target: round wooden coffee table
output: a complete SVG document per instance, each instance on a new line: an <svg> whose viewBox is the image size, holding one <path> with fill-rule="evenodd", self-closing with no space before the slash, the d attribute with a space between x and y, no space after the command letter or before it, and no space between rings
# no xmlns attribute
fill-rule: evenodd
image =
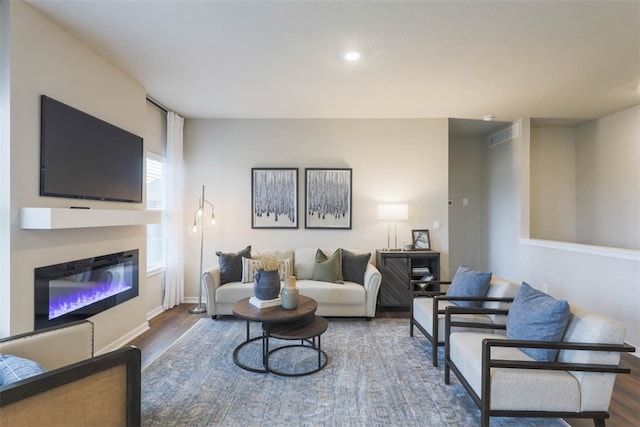
<svg viewBox="0 0 640 427"><path fill-rule="evenodd" d="M269 337L284 339L307 339L314 338L313 346L315 350L315 337L318 337L319 361L322 353L325 357L324 365L312 371L301 374L304 375L316 372L327 364L327 356L320 348L320 336L326 329L326 320L322 318L316 318L315 313L318 304L314 299L301 295L297 308L286 310L280 305L261 309L250 304L248 297L235 303L233 307L233 315L246 320L246 340L240 344L234 349L233 356L234 363L241 368L254 372L265 373L270 372L281 375L292 375L286 373L273 371L269 367L269 354L281 347L272 350L269 349ZM239 354L243 347L257 340L262 340L262 367L249 366L239 360ZM250 323L252 322L262 322L262 335L250 338ZM271 334L272 326L277 334ZM324 320L324 329L319 327ZM287 330L291 331L291 334L287 334Z"/></svg>

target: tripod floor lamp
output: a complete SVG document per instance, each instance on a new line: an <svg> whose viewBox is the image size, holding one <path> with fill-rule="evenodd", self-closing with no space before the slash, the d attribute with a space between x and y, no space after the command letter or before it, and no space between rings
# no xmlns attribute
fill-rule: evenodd
<svg viewBox="0 0 640 427"><path fill-rule="evenodd" d="M206 312L206 306L202 301L202 297L203 281L202 277L203 271L203 253L204 231L204 224L205 220L209 225L215 224L214 205L205 198L205 187L203 184L201 199L200 197L198 207L193 214L193 224L188 227L187 231L189 235L194 236L200 232L200 258L199 281L199 294L198 305L189 310L192 314L200 314ZM204 215L205 206L211 208L211 215L205 218Z"/></svg>

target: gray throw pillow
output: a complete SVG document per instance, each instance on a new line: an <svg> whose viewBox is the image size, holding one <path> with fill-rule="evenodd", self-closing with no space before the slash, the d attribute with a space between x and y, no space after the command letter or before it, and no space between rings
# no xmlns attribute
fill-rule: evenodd
<svg viewBox="0 0 640 427"><path fill-rule="evenodd" d="M12 355L4 354L0 354L0 386L6 385L46 372L46 370L41 365L34 361Z"/></svg>
<svg viewBox="0 0 640 427"><path fill-rule="evenodd" d="M364 276L371 254L369 253L358 255L356 255L348 250L342 249L342 272L343 280L357 283L364 286Z"/></svg>
<svg viewBox="0 0 640 427"><path fill-rule="evenodd" d="M452 281L446 293L447 297L482 297L486 294L492 274L491 272L480 272L474 271L465 266L460 266L456 272ZM456 301L454 300L450 303L463 307L481 307L481 301Z"/></svg>
<svg viewBox="0 0 640 427"><path fill-rule="evenodd" d="M330 257L326 256L321 249L317 249L313 273L312 280L336 283L343 283L342 270L342 260L341 249L337 249Z"/></svg>
<svg viewBox="0 0 640 427"><path fill-rule="evenodd" d="M225 253L218 251L217 253L221 276L221 284L232 282L241 281L242 279L242 257L251 258L251 247L250 245L236 253Z"/></svg>
<svg viewBox="0 0 640 427"><path fill-rule="evenodd" d="M518 340L527 340L557 342L561 340L567 327L570 314L570 306L566 300L557 300L549 295L533 288L524 281L509 310L506 328L506 334L509 339ZM538 361L555 361L558 351L557 349L519 348L526 354Z"/></svg>

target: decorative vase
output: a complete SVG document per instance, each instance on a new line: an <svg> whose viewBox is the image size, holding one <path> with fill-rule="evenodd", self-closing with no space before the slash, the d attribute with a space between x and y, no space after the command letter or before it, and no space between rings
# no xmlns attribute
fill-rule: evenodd
<svg viewBox="0 0 640 427"><path fill-rule="evenodd" d="M271 271L257 270L254 275L254 293L257 298L261 300L269 300L277 298L280 292L280 283L278 271Z"/></svg>
<svg viewBox="0 0 640 427"><path fill-rule="evenodd" d="M285 280L285 285L281 291L282 305L283 309L293 309L297 308L298 304L299 296L299 291L296 285L296 276L288 276Z"/></svg>

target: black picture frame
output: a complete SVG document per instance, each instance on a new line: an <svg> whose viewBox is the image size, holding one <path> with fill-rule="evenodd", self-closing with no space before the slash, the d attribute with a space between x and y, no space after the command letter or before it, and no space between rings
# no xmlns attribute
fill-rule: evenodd
<svg viewBox="0 0 640 427"><path fill-rule="evenodd" d="M412 238L413 250L431 250L430 237L428 229L417 229L412 231Z"/></svg>
<svg viewBox="0 0 640 427"><path fill-rule="evenodd" d="M298 229L298 168L252 168L251 192L252 220L252 229Z"/></svg>
<svg viewBox="0 0 640 427"><path fill-rule="evenodd" d="M352 168L305 168L305 229L352 229Z"/></svg>

